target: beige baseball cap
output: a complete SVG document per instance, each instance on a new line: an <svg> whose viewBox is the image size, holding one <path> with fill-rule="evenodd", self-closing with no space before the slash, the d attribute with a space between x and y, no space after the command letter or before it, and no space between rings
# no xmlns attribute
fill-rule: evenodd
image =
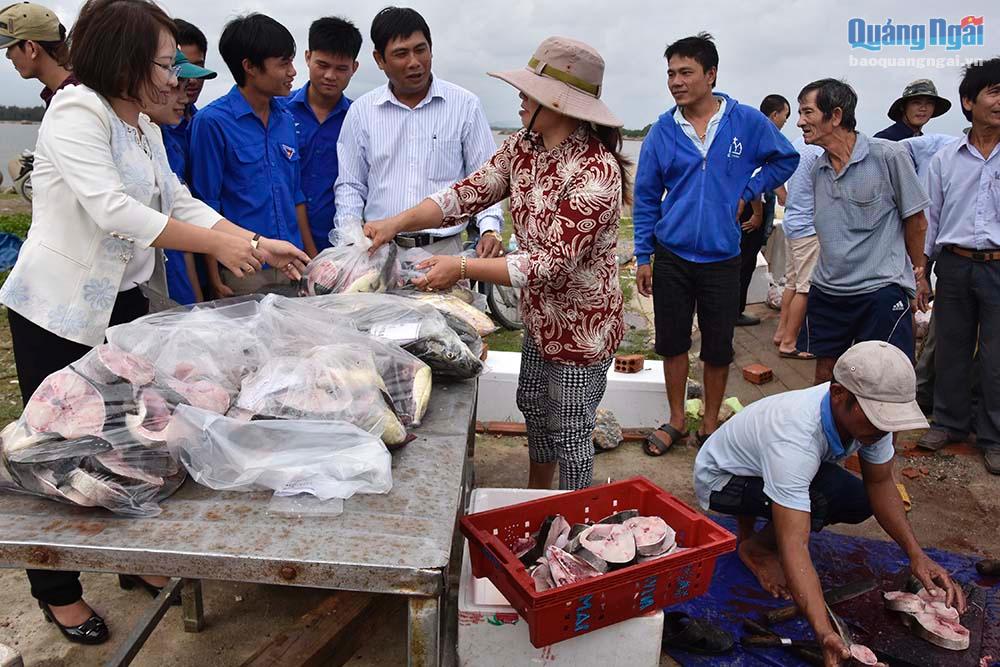
<svg viewBox="0 0 1000 667"><path fill-rule="evenodd" d="M834 381L843 386L856 397L864 413L875 427L885 432L893 432L924 428L928 428L928 423L916 401L916 382L915 373L911 362L904 352L895 346L883 341L866 341L854 345L841 356L836 363L833 372Z"/></svg>
<svg viewBox="0 0 1000 667"><path fill-rule="evenodd" d="M60 21L53 11L41 5L27 2L21 2L8 6L0 11L0 49L4 49L26 40L41 42L58 42L62 40Z"/></svg>

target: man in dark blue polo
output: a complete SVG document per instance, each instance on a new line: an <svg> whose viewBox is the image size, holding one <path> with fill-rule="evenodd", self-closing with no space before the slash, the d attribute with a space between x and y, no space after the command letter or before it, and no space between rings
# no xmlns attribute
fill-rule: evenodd
<svg viewBox="0 0 1000 667"><path fill-rule="evenodd" d="M923 135L922 129L930 120L946 113L951 107L950 101L937 95L936 87L930 79L919 79L910 83L904 90L901 96L894 101L886 115L895 123L875 134L875 138L897 141Z"/></svg>
<svg viewBox="0 0 1000 667"><path fill-rule="evenodd" d="M198 197L232 221L265 237L284 240L304 249L303 234L309 231L304 197L301 187L300 158L294 120L278 98L290 94L296 72L293 63L295 43L290 32L272 18L259 14L250 14L228 22L221 36L219 50L237 84L230 91L198 112L192 124L189 166L192 189ZM211 258L208 263L210 285L217 297L256 293L269 285L288 284L278 267L268 267L239 279Z"/></svg>
<svg viewBox="0 0 1000 667"><path fill-rule="evenodd" d="M301 158L302 188L307 200L307 210L309 221L309 233L303 233L304 249L311 256L332 245L329 236L334 226L335 206L334 185L338 177L337 143L351 101L344 93L358 67L357 59L362 43L360 31L350 22L337 17L323 17L312 23L309 33L309 47L305 54L309 75L309 82L285 100L286 107L295 119Z"/></svg>

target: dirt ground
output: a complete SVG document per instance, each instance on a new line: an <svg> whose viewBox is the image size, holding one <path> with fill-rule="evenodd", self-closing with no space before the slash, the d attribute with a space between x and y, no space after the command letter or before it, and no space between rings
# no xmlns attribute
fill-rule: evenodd
<svg viewBox="0 0 1000 667"><path fill-rule="evenodd" d="M207 627L199 634L184 634L178 608L171 609L133 664L142 667L213 665L217 667L238 666L273 636L291 627L326 595L322 591L208 581L204 583ZM915 456L910 448L918 433L909 433L900 440L897 473L906 470L917 478L902 477L914 505L909 517L922 544L971 554L1000 556L1000 532L997 528L1000 511L1000 481L986 472L977 451L959 444L933 456ZM27 666L101 665L127 631L147 599L141 592L122 592L111 575L86 574L82 577L88 600L105 616L115 636L111 643L98 647L78 647L63 641L51 625L44 623L30 596L23 572L0 571L0 641L21 650ZM761 326L737 330L737 360L730 377L729 392L746 404L771 393L809 386L813 370L811 363L779 360L769 342L775 326L776 313L757 306L752 311L766 319ZM638 443L625 443L616 450L598 455L595 464L595 482L643 475L694 507L691 473L696 449L685 443L658 460L644 455ZM487 435L478 437L475 462L479 487L522 487L527 481L526 439ZM405 664L406 610L401 600L389 621L380 627L348 664L376 667ZM6 324L0 322L0 405L7 408L17 384L10 384L11 369ZM739 368L756 360L775 369L775 382L760 387L744 382ZM843 532L887 540L874 520ZM665 656L661 665L675 664ZM692 376L699 377L701 370L696 367Z"/></svg>

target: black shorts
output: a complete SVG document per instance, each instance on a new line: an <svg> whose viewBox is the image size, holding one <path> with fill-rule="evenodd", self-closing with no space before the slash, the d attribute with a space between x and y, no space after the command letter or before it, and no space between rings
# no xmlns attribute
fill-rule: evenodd
<svg viewBox="0 0 1000 667"><path fill-rule="evenodd" d="M913 362L914 356L914 336L909 297L900 285L890 285L870 293L846 296L831 295L812 285L809 292L806 319L800 333L799 349L826 358L838 358L853 345L859 342L874 340L888 342L902 350Z"/></svg>
<svg viewBox="0 0 1000 667"><path fill-rule="evenodd" d="M690 350L693 318L696 307L701 337L700 359L704 362L716 366L727 366L734 358L733 335L739 308L741 259L739 255L731 259L718 262L702 263L688 261L657 244L654 257L652 273L655 328L655 350L660 356L671 357L686 353Z"/></svg>
<svg viewBox="0 0 1000 667"><path fill-rule="evenodd" d="M873 513L863 480L855 476L838 464L823 462L809 487L811 531L818 532L825 526L840 523L857 524L867 520ZM733 476L723 489L710 493L709 509L723 514L739 516L753 516L768 519L772 519L771 500L764 491L764 482L762 478Z"/></svg>

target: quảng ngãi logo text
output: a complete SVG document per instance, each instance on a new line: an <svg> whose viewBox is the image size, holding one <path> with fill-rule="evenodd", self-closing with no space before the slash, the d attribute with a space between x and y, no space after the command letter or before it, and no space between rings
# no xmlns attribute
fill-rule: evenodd
<svg viewBox="0 0 1000 667"><path fill-rule="evenodd" d="M864 19L855 17L848 21L848 41L852 48L860 48L871 51L880 51L884 48L895 47L906 47L912 51L919 51L931 46L942 46L952 52L968 46L983 46L984 17L968 15L956 23L951 23L943 18L930 18L926 24L916 23L893 23L891 18L882 23L868 23Z"/></svg>

